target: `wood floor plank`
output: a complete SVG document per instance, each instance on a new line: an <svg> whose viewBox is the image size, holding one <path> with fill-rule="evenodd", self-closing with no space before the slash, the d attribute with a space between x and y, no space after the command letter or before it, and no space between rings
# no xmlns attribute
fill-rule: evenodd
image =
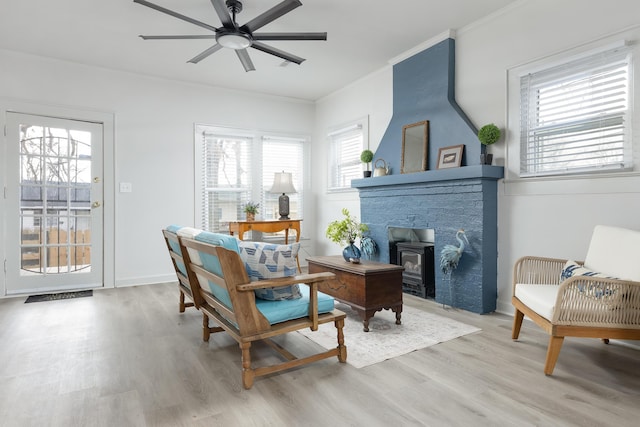
<svg viewBox="0 0 640 427"><path fill-rule="evenodd" d="M597 340L566 338L553 377L542 374L548 336L529 321L525 321L518 341L511 340L511 317L497 314L477 315L406 295L403 303L478 327L481 331L360 369L330 359L256 380L251 390L242 389L240 351L236 342L224 334L213 334L209 343L202 342L200 313L192 308L179 314L176 284L153 285L94 291L94 297L24 304L24 298L0 299L0 427L46 426L314 426L359 425L376 426L503 426L636 426L640 413L640 351L614 341L608 346ZM317 349L317 344L296 333L277 338L296 355ZM254 346L257 356L275 358L271 349L258 343Z"/></svg>

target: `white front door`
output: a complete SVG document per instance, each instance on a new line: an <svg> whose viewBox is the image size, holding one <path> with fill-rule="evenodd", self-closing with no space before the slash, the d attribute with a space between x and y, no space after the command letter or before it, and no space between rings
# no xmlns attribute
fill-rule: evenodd
<svg viewBox="0 0 640 427"><path fill-rule="evenodd" d="M21 294L101 287L103 283L103 153L103 124L18 113L7 112L7 125L5 213L6 294Z"/></svg>

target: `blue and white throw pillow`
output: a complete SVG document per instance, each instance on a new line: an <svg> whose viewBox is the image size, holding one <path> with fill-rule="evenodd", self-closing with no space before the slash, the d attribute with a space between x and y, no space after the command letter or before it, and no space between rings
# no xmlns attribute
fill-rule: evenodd
<svg viewBox="0 0 640 427"><path fill-rule="evenodd" d="M561 280L563 281L574 276L585 276L610 279L616 279L616 278L597 272L591 270L583 266L572 260L566 262L561 273ZM589 286L586 290L583 284L578 284L578 289L582 292L591 297L600 299L603 298L610 299L615 296L616 291L607 287L602 288L600 287Z"/></svg>
<svg viewBox="0 0 640 427"><path fill-rule="evenodd" d="M607 275L597 272L591 270L583 266L572 260L566 262L561 273L561 280L565 280L573 276L588 276L602 278L614 278Z"/></svg>
<svg viewBox="0 0 640 427"><path fill-rule="evenodd" d="M255 281L269 279L294 276L297 271L297 264L296 260L300 247L299 243L284 245L271 244L262 242L238 241L240 256L244 263L247 272L251 281ZM255 291L256 297L268 300L276 300L297 299L302 297L298 284L285 287L260 289Z"/></svg>

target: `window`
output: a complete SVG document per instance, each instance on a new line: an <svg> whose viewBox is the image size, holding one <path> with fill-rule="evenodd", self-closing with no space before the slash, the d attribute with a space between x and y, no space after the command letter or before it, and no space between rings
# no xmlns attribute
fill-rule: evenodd
<svg viewBox="0 0 640 427"><path fill-rule="evenodd" d="M303 207L302 203L304 190L304 140L299 138L292 138L268 136L263 136L262 187L261 211L266 218L279 218L278 207L279 194L269 193L274 181L274 173L279 172L287 172L292 173L293 184L297 193L287 194L290 201L290 218L303 218Z"/></svg>
<svg viewBox="0 0 640 427"><path fill-rule="evenodd" d="M360 159L361 152L366 147L365 143L368 142L368 121L366 117L341 127L328 133L328 137L330 141L329 182L329 191L334 191L350 189L352 179L362 178L362 165Z"/></svg>
<svg viewBox="0 0 640 427"><path fill-rule="evenodd" d="M196 163L197 167L196 180L197 192L196 211L202 228L214 232L227 233L229 221L245 220L243 208L248 201L260 202L258 219L278 219L278 195L269 192L274 180L274 173L283 171L291 172L296 193L288 195L290 199L290 218L303 218L304 175L307 145L305 138L284 136L273 136L251 131L227 129L204 125L196 125Z"/></svg>
<svg viewBox="0 0 640 427"><path fill-rule="evenodd" d="M205 131L201 133L203 154L200 160L202 170L203 188L201 196L202 228L209 231L220 232L227 228L226 223L231 220L241 219L242 206L252 199L251 185L253 180L252 171L252 140L246 137L218 134Z"/></svg>
<svg viewBox="0 0 640 427"><path fill-rule="evenodd" d="M630 128L630 50L621 46L573 60L569 62L529 74L520 77L520 103L521 107L520 130L520 177L526 177L590 172L628 168L632 167Z"/></svg>

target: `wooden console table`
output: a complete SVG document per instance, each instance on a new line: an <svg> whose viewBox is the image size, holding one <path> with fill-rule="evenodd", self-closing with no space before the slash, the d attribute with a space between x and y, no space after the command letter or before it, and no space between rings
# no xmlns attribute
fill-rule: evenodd
<svg viewBox="0 0 640 427"><path fill-rule="evenodd" d="M267 220L241 221L229 222L229 230L232 237L236 232L239 239L242 240L245 232L253 230L270 233L285 231L285 243L288 244L289 232L290 229L296 231L296 242L299 242L300 238L300 224L303 219L291 219L289 220Z"/></svg>
<svg viewBox="0 0 640 427"><path fill-rule="evenodd" d="M229 222L229 232L232 237L236 232L239 239L242 240L245 232L253 230L270 233L285 231L285 244L288 244L289 234L290 229L296 231L296 242L299 242L300 238L300 224L303 219L291 219L287 220L262 220ZM298 256L296 257L296 261L299 273L301 269Z"/></svg>
<svg viewBox="0 0 640 427"><path fill-rule="evenodd" d="M402 278L403 266L362 260L360 264L354 264L346 261L340 256L323 256L307 258L309 273L329 271L335 274L336 278L332 281L319 284L319 290L352 307L359 315L363 322L363 331L368 332L369 319L373 317L376 312L385 309L389 309L396 313L396 324L401 324L402 300L403 295L402 288Z"/></svg>

